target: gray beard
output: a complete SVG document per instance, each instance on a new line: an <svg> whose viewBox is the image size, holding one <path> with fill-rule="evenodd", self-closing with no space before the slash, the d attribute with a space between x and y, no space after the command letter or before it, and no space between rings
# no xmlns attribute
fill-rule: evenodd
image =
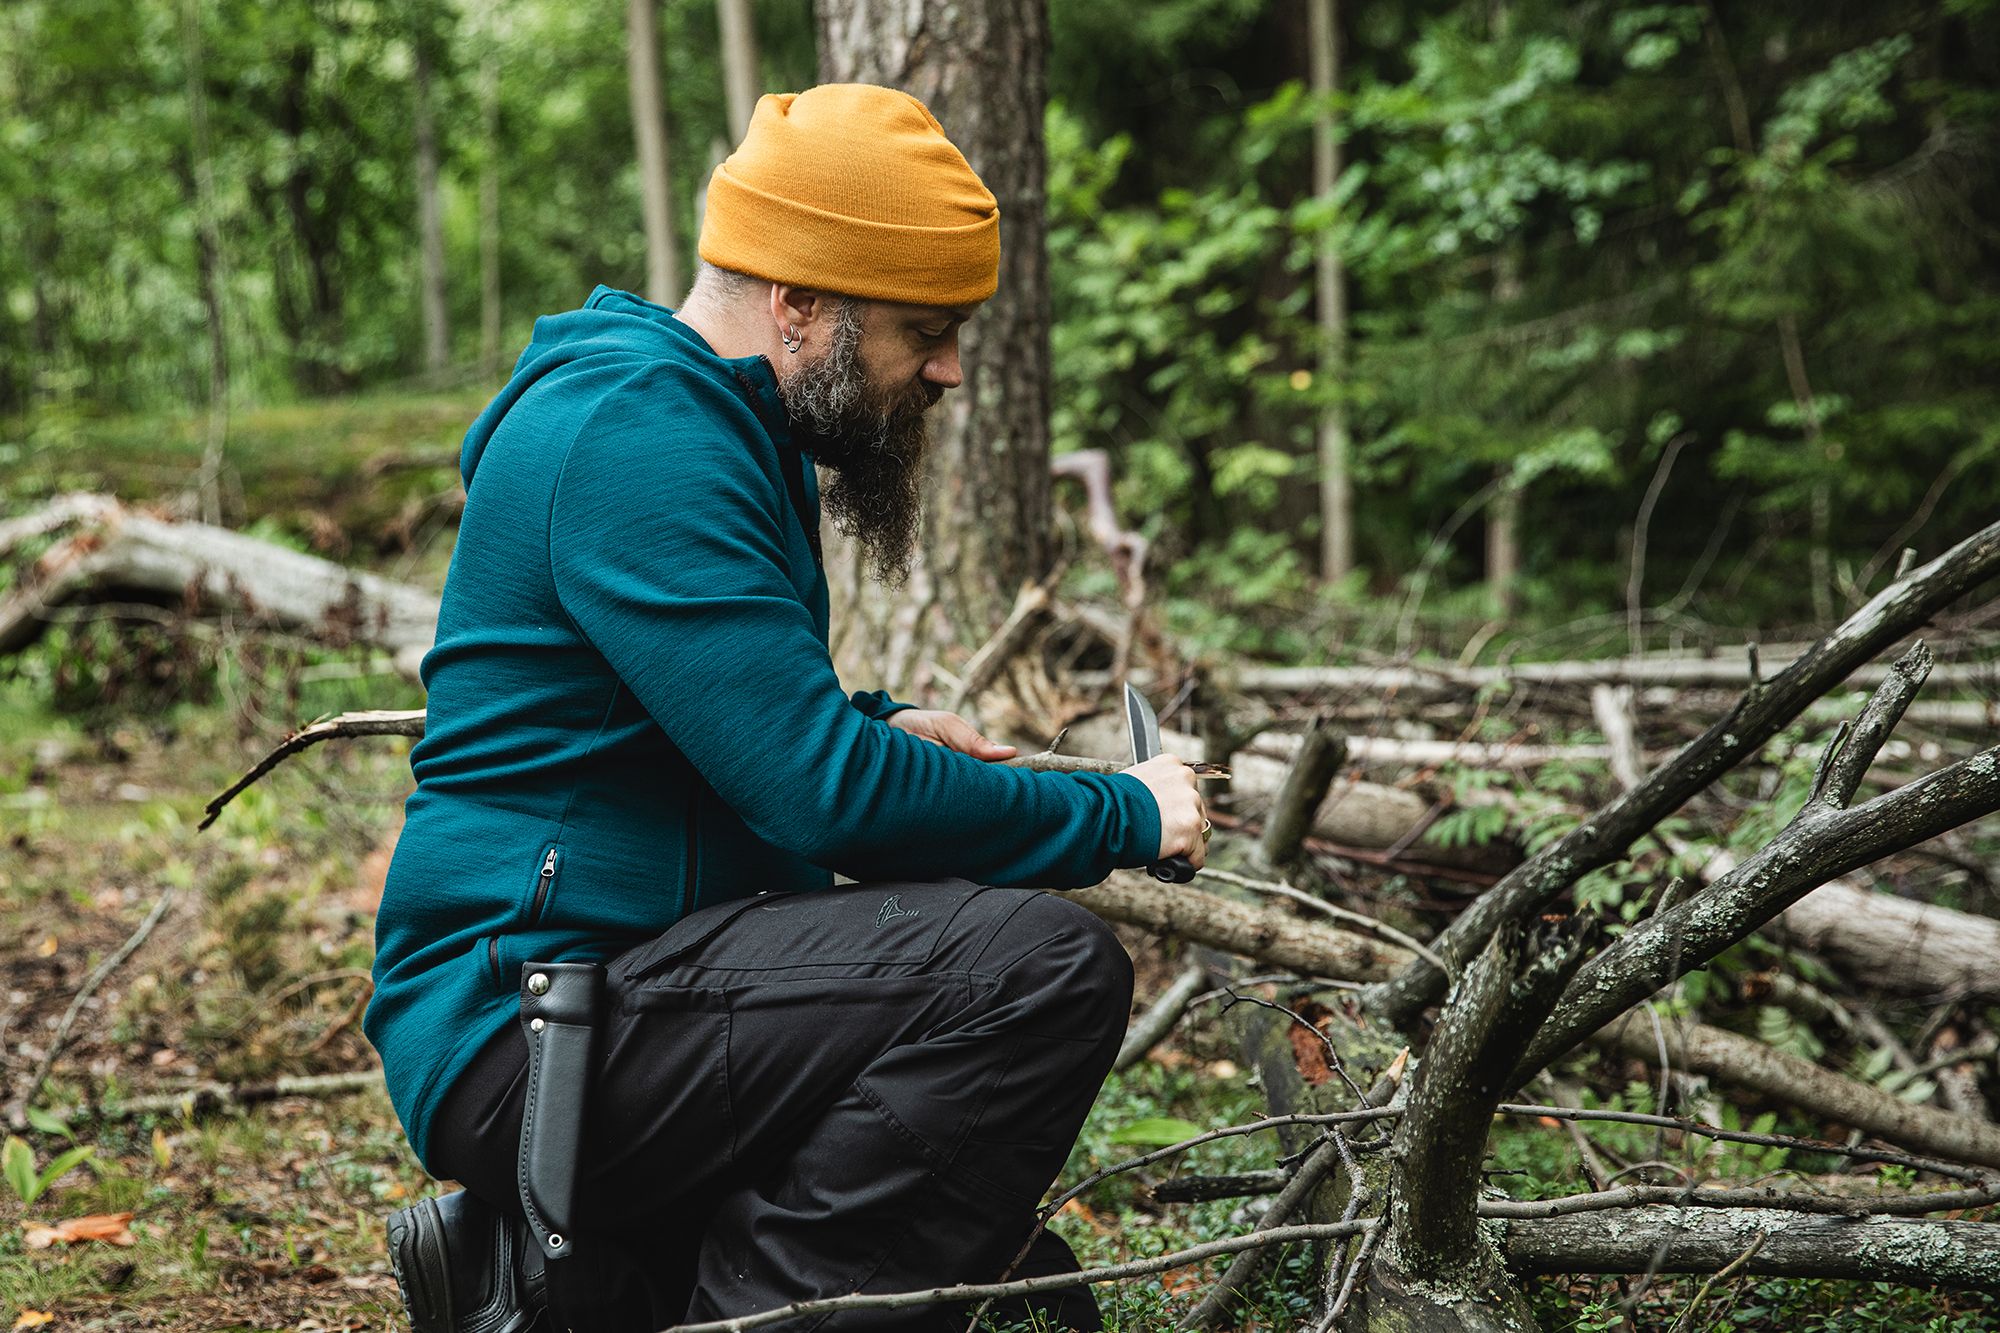
<svg viewBox="0 0 2000 1333"><path fill-rule="evenodd" d="M937 397L923 385L886 397L873 392L860 365L861 309L849 299L836 311L833 343L824 358L780 376L778 389L796 442L834 473L822 493L822 504L837 530L858 543L874 580L888 587L900 587L910 574L920 536L924 470L931 435L926 413Z"/></svg>

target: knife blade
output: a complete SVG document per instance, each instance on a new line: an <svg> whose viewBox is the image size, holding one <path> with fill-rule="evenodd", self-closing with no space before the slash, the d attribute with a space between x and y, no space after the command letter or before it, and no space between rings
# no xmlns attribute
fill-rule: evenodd
<svg viewBox="0 0 2000 1333"><path fill-rule="evenodd" d="M1157 718L1150 703L1128 682L1125 686L1125 703L1134 765L1142 763L1158 755L1162 749ZM1178 855L1149 863L1146 870L1153 878L1166 883L1188 883L1198 873L1187 857Z"/></svg>

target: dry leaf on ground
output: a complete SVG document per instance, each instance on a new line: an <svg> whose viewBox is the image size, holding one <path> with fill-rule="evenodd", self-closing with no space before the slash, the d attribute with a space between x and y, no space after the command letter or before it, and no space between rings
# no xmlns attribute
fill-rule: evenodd
<svg viewBox="0 0 2000 1333"><path fill-rule="evenodd" d="M135 1213L129 1212L93 1215L67 1219L52 1226L30 1223L24 1227L24 1245L29 1249L42 1249L57 1244L71 1244L94 1240L120 1246L131 1246L136 1242L128 1227Z"/></svg>

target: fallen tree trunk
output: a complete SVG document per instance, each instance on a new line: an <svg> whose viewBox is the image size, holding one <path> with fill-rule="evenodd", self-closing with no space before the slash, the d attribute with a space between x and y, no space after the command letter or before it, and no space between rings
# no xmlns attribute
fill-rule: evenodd
<svg viewBox="0 0 2000 1333"><path fill-rule="evenodd" d="M1839 1218L1768 1209L1712 1210L1648 1207L1618 1211L1611 1217L1589 1215L1504 1222L1501 1245L1507 1266L1518 1274L1613 1273L1711 1273L1741 1263L1735 1271L1761 1275L1882 1281L2000 1294L2000 1224L1878 1217Z"/></svg>
<svg viewBox="0 0 2000 1333"><path fill-rule="evenodd" d="M398 670L412 678L435 637L439 600L426 591L212 525L154 518L102 497L73 496L0 529L0 555L27 538L79 524L83 529L51 546L0 603L0 653L18 651L45 632L51 610L72 599L128 597L182 599L192 593L208 604L235 608L275 627L309 633L338 644L361 643L393 652Z"/></svg>
<svg viewBox="0 0 2000 1333"><path fill-rule="evenodd" d="M1673 1068L1703 1074L1739 1088L1758 1092L1882 1139L1958 1161L2000 1168L2000 1126L1914 1104L1747 1037L1705 1024L1663 1020L1657 1030L1645 1014L1628 1014L1594 1036L1592 1042L1657 1067L1662 1047Z"/></svg>
<svg viewBox="0 0 2000 1333"><path fill-rule="evenodd" d="M1627 658L1463 667L1445 663L1310 667L1251 667L1231 674L1231 688L1245 695L1282 696L1355 695L1380 705L1391 697L1401 704L1452 698L1503 688L1548 687L1583 689L1597 685L1739 690L1756 683L1747 648L1733 655L1698 658ZM1939 667L1934 678L1938 683L1956 686L1989 686L1999 674L1990 662L1970 662ZM1886 677L1887 667L1862 665L1830 682L1829 690L1843 681L1854 687L1874 686ZM1762 663L1764 671L1780 673L1813 656L1810 651ZM1079 673L1079 684L1096 685L1101 674Z"/></svg>
<svg viewBox="0 0 2000 1333"><path fill-rule="evenodd" d="M1392 975L1414 956L1406 951L1359 934L1338 930L1277 911L1261 909L1191 887L1161 885L1139 872L1120 870L1099 886L1061 893L1102 918L1160 932L1312 976L1369 982Z"/></svg>
<svg viewBox="0 0 2000 1333"><path fill-rule="evenodd" d="M1852 880L1835 880L1812 892L1763 929L1766 935L1819 956L1853 982L1891 992L1989 1000L2000 997L2000 921L1870 890Z"/></svg>

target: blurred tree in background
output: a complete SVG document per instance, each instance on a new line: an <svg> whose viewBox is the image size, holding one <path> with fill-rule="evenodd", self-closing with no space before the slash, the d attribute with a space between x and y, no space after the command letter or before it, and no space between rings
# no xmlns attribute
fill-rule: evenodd
<svg viewBox="0 0 2000 1333"><path fill-rule="evenodd" d="M1154 538L1170 593L1224 606L1175 619L1198 640L1295 656L1333 651L1328 623L1372 641L1450 647L1494 613L1517 606L1532 623L1641 605L1649 632L1820 619L1881 581L1904 543L1928 550L1986 516L2000 476L2000 197L2000 7L1990 0L1731 6L1518 0L1350 0L1336 7L1341 68L1331 93L1313 94L1308 5L1271 0L1051 0L1047 127L1054 449L1109 449L1128 521ZM534 314L574 306L596 281L643 290L647 273L620 1L28 0L0 9L0 413L10 438L115 413L197 417L218 392L237 408L423 382L485 382L525 339ZM729 131L719 12L712 0L662 0L657 11L678 262L690 263L701 185ZM1317 428L1335 412L1351 438L1354 572L1322 585ZM810 0L747 5L762 86L804 87L818 61ZM433 126L448 371L426 370L419 105ZM1343 272L1345 355L1330 361L1315 268L1327 253ZM1314 191L1313 127L1329 117L1340 139L1338 186Z"/></svg>

